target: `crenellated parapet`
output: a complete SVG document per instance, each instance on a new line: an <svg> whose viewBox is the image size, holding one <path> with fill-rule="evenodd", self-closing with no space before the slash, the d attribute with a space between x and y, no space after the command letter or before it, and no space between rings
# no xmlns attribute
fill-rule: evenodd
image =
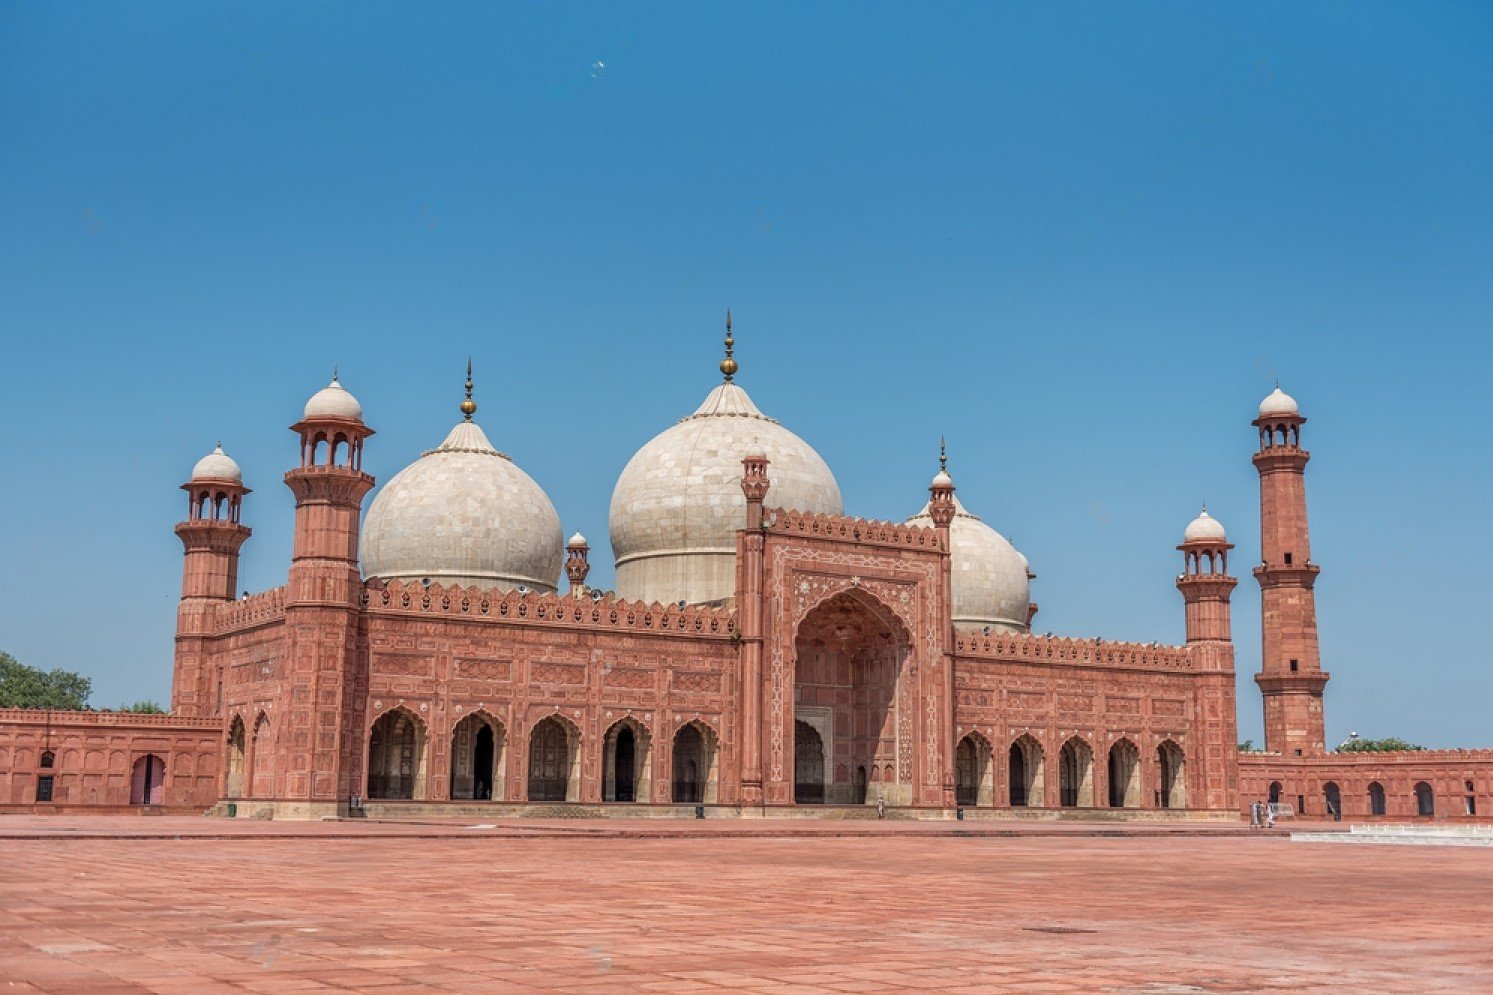
<svg viewBox="0 0 1493 995"><path fill-rule="evenodd" d="M559 626L726 639L734 637L734 612L725 608L690 605L681 607L604 597L588 600L554 594L527 593L451 585L391 582L367 584L362 604L371 611L423 615L436 615L480 621Z"/></svg>
<svg viewBox="0 0 1493 995"><path fill-rule="evenodd" d="M853 517L828 515L773 508L764 513L764 528L771 533L806 536L854 544L943 551L945 546L936 529L898 523Z"/></svg>
<svg viewBox="0 0 1493 995"><path fill-rule="evenodd" d="M1159 645L1004 632L987 635L956 630L955 657L1053 665L1083 665L1157 671L1188 671L1196 669L1195 655L1185 646Z"/></svg>
<svg viewBox="0 0 1493 995"><path fill-rule="evenodd" d="M244 630L282 621L285 615L286 587L281 586L233 601L220 604L216 610L216 633L222 634Z"/></svg>

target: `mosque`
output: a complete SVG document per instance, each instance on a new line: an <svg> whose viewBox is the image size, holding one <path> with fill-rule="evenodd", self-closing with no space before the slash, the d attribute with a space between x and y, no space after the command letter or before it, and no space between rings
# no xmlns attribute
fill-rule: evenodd
<svg viewBox="0 0 1493 995"><path fill-rule="evenodd" d="M304 404L285 482L296 498L292 557L284 586L238 596L237 571L250 493L238 464L219 447L197 462L186 484L187 517L174 528L185 549L169 715L0 710L0 812L159 808L265 818L313 818L363 813L723 816L1238 818L1241 808L1266 797L1308 815L1471 817L1493 809L1493 751L1423 751L1398 755L1329 753L1323 735L1323 693L1305 493L1304 416L1279 387L1263 401L1254 420L1261 491L1263 660L1256 679L1265 702L1266 752L1238 752L1228 534L1205 510L1184 528L1179 546L1186 644L1171 646L1033 634L1028 560L979 515L979 495L959 496L944 461L904 523L847 517L833 471L809 444L759 409L739 382L729 318L720 378L697 408L644 444L623 469L608 511L616 592L587 587L591 543L563 526L543 487L493 445L476 420L470 369L460 418L444 438L380 487L361 467L374 433L356 397L335 378Z"/></svg>

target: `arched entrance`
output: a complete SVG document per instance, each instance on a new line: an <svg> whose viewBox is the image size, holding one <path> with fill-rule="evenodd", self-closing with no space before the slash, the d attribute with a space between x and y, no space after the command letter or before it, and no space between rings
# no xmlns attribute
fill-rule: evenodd
<svg viewBox="0 0 1493 995"><path fill-rule="evenodd" d="M987 740L977 733L971 733L960 739L955 752L955 772L956 804L963 806L990 805L992 800L991 783L991 748Z"/></svg>
<svg viewBox="0 0 1493 995"><path fill-rule="evenodd" d="M1092 750L1086 741L1078 737L1072 737L1064 743L1060 751L1060 805L1064 807L1092 807L1094 803L1093 794L1093 757Z"/></svg>
<svg viewBox="0 0 1493 995"><path fill-rule="evenodd" d="M530 734L527 796L530 801L577 801L579 784L579 731L557 716L549 716L536 724Z"/></svg>
<svg viewBox="0 0 1493 995"><path fill-rule="evenodd" d="M386 713L375 722L370 732L367 797L371 799L425 799L425 733L423 724L410 712L400 707Z"/></svg>
<svg viewBox="0 0 1493 995"><path fill-rule="evenodd" d="M1268 802L1273 805L1279 803L1283 789L1281 783L1277 781L1271 783L1269 787L1268 798Z"/></svg>
<svg viewBox="0 0 1493 995"><path fill-rule="evenodd" d="M1185 768L1185 755L1179 744L1167 739L1158 746L1158 757L1160 776L1159 802L1161 808L1187 808L1187 802Z"/></svg>
<svg viewBox="0 0 1493 995"><path fill-rule="evenodd" d="M1387 810L1385 790L1380 782L1371 782L1368 787L1369 803L1369 810L1371 815L1381 816L1386 814Z"/></svg>
<svg viewBox="0 0 1493 995"><path fill-rule="evenodd" d="M859 589L833 596L809 612L799 626L795 641L794 700L795 738L795 795L835 804L875 803L880 799L903 806L913 801L913 771L899 762L898 737L910 735L910 729L898 730L899 714L908 719L915 705L910 699L899 704L911 642L896 617L870 595ZM809 726L821 745L817 760L802 746L812 738L801 733L800 726ZM823 791L814 790L812 777L817 775ZM863 783L858 775L862 768L868 773Z"/></svg>
<svg viewBox="0 0 1493 995"><path fill-rule="evenodd" d="M1335 818L1340 817L1342 813L1340 788L1335 782L1327 782L1323 788L1324 801L1327 814Z"/></svg>
<svg viewBox="0 0 1493 995"><path fill-rule="evenodd" d="M795 761L794 799L797 804L822 804L825 800L825 763L823 739L815 728L802 721L796 721L794 733Z"/></svg>
<svg viewBox="0 0 1493 995"><path fill-rule="evenodd" d="M246 752L246 734L242 717L234 716L229 729L227 740L227 773L224 792L226 798L237 799L242 797L244 784Z"/></svg>
<svg viewBox="0 0 1493 995"><path fill-rule="evenodd" d="M646 728L630 716L617 721L607 732L604 743L603 770L603 800L619 802L651 801L651 737Z"/></svg>
<svg viewBox="0 0 1493 995"><path fill-rule="evenodd" d="M1109 752L1108 760L1109 806L1115 808L1140 806L1141 797L1139 751L1133 742L1126 737L1114 742Z"/></svg>
<svg viewBox="0 0 1493 995"><path fill-rule="evenodd" d="M712 730L698 722L684 724L675 734L672 753L673 788L672 800L677 803L711 803L715 802L716 772L716 739Z"/></svg>
<svg viewBox="0 0 1493 995"><path fill-rule="evenodd" d="M479 711L465 716L453 729L451 743L450 799L457 800L504 799L505 739L502 728L491 715Z"/></svg>
<svg viewBox="0 0 1493 995"><path fill-rule="evenodd" d="M163 805L164 795L165 765L163 759L153 754L147 754L135 760L132 769L130 805Z"/></svg>
<svg viewBox="0 0 1493 995"><path fill-rule="evenodd" d="M1417 782L1414 789L1418 816L1434 816L1434 795L1431 786L1426 782Z"/></svg>
<svg viewBox="0 0 1493 995"><path fill-rule="evenodd" d="M1012 807L1042 807L1044 803L1044 752L1039 742L1028 734L1020 737L1012 743L1008 753L1009 802Z"/></svg>

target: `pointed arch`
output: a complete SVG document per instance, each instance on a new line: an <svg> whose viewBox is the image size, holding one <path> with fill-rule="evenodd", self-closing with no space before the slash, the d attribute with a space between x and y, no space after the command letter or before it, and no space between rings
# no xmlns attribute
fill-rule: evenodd
<svg viewBox="0 0 1493 995"><path fill-rule="evenodd" d="M151 752L137 758L132 765L130 805L159 805L164 803L164 782L166 774L166 765L161 757Z"/></svg>
<svg viewBox="0 0 1493 995"><path fill-rule="evenodd" d="M1160 785L1158 796L1160 808L1187 808L1186 769L1185 754L1181 746L1171 739L1166 739L1158 745L1157 753L1160 776Z"/></svg>
<svg viewBox="0 0 1493 995"><path fill-rule="evenodd" d="M1386 791L1381 783L1375 781L1368 784L1369 806L1369 815L1380 816L1387 814Z"/></svg>
<svg viewBox="0 0 1493 995"><path fill-rule="evenodd" d="M1108 756L1109 808L1141 807L1140 753L1137 747L1128 737L1122 737L1111 745Z"/></svg>
<svg viewBox="0 0 1493 995"><path fill-rule="evenodd" d="M955 782L956 804L960 806L989 806L994 803L992 747L988 739L977 731L971 731L960 739L955 750Z"/></svg>
<svg viewBox="0 0 1493 995"><path fill-rule="evenodd" d="M1008 756L1009 780L1009 802L1012 807L1042 807L1045 802L1045 754L1040 742L1029 733L1016 738L1010 746Z"/></svg>
<svg viewBox="0 0 1493 995"><path fill-rule="evenodd" d="M231 718L226 739L226 767L224 787L224 797L231 799L242 798L245 784L247 738L244 721L237 713Z"/></svg>
<svg viewBox="0 0 1493 995"><path fill-rule="evenodd" d="M564 716L556 712L541 719L532 726L528 738L528 759L527 796L530 801L575 801L579 799L581 734L579 728Z"/></svg>
<svg viewBox="0 0 1493 995"><path fill-rule="evenodd" d="M425 800L428 758L427 730L424 722L411 710L401 705L387 710L373 722L369 735L367 774L367 798L378 799Z"/></svg>
<svg viewBox="0 0 1493 995"><path fill-rule="evenodd" d="M1065 807L1094 807L1093 781L1093 751L1087 741L1075 735L1064 742L1060 750L1060 806Z"/></svg>
<svg viewBox="0 0 1493 995"><path fill-rule="evenodd" d="M823 738L814 726L802 720L796 720L794 724L794 799L796 804L823 804L825 800L826 774L825 746Z"/></svg>
<svg viewBox="0 0 1493 995"><path fill-rule="evenodd" d="M649 729L633 715L628 714L621 717L608 728L603 741L603 801L645 803L652 800L652 735Z"/></svg>
<svg viewBox="0 0 1493 995"><path fill-rule="evenodd" d="M1323 796L1325 810L1330 817L1340 818L1342 814L1342 804L1340 787L1336 782L1328 781L1323 786Z"/></svg>
<svg viewBox="0 0 1493 995"><path fill-rule="evenodd" d="M697 803L714 804L717 799L719 771L719 740L713 728L701 720L697 719L683 723L675 733L672 746L671 765L673 778L672 799L675 803Z"/></svg>
<svg viewBox="0 0 1493 995"><path fill-rule="evenodd" d="M1420 781L1414 787L1414 794L1416 802L1416 815L1424 817L1430 817L1435 815L1434 792L1428 782Z"/></svg>
<svg viewBox="0 0 1493 995"><path fill-rule="evenodd" d="M506 731L502 723L484 708L467 713L453 726L451 738L449 797L454 800L503 800L506 796Z"/></svg>

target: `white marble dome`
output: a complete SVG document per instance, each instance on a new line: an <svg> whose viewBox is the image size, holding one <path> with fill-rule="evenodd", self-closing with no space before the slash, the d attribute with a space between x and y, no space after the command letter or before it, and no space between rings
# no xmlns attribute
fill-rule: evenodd
<svg viewBox="0 0 1493 995"><path fill-rule="evenodd" d="M213 451L205 456L195 464L191 476L191 480L230 480L236 483L242 483L242 473L239 464L225 453L220 443Z"/></svg>
<svg viewBox="0 0 1493 995"><path fill-rule="evenodd" d="M631 458L618 479L610 502L609 529L616 565L616 590L620 597L651 602L712 602L734 597L736 532L745 526L745 499L741 491L742 459L747 455L766 454L770 487L764 503L769 506L830 515L844 514L840 491L831 470L812 447L774 420L762 414L741 387L729 381L716 387L693 414L654 437Z"/></svg>
<svg viewBox="0 0 1493 995"><path fill-rule="evenodd" d="M1009 631L1027 632L1030 597L1028 561L1004 536L965 509L956 496L954 500L956 512L950 526L953 621L957 624L988 625ZM913 525L933 528L929 505L907 521Z"/></svg>
<svg viewBox="0 0 1493 995"><path fill-rule="evenodd" d="M304 406L303 419L322 417L342 418L361 421L362 415L361 405L353 395L341 386L335 374L330 384L313 395Z"/></svg>
<svg viewBox="0 0 1493 995"><path fill-rule="evenodd" d="M406 581L419 580L511 590L521 586L544 593L557 590L563 558L562 535L558 514L542 488L505 455L496 451L478 425L467 420L457 424L441 444L395 475L376 495L364 520L361 555L364 577Z"/></svg>
<svg viewBox="0 0 1493 995"><path fill-rule="evenodd" d="M1299 414L1299 408L1294 398L1284 392L1278 386L1260 403L1259 412L1260 417L1289 416L1295 416Z"/></svg>
<svg viewBox="0 0 1493 995"><path fill-rule="evenodd" d="M1226 532L1221 522L1214 518L1205 509L1184 529L1184 542L1212 541L1221 542L1226 542Z"/></svg>

